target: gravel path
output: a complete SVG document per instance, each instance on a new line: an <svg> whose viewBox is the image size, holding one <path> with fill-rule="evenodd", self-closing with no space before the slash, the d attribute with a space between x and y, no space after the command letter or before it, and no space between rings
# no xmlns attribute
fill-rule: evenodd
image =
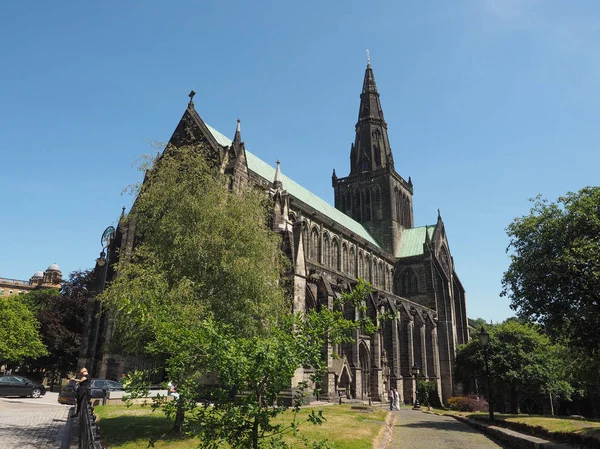
<svg viewBox="0 0 600 449"><path fill-rule="evenodd" d="M458 421L451 417L441 416L412 410L407 407L391 413L396 414L396 423L394 427L391 441L386 449L510 449L508 447L495 442L468 425Z"/></svg>

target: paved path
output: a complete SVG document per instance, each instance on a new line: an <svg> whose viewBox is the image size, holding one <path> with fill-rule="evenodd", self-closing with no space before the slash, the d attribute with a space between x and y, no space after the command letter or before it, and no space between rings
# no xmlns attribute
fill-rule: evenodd
<svg viewBox="0 0 600 449"><path fill-rule="evenodd" d="M507 449L508 447L493 441L467 424L458 421L451 417L435 415L411 410L408 406L398 411L392 412L396 418L391 441L387 448L391 449Z"/></svg>
<svg viewBox="0 0 600 449"><path fill-rule="evenodd" d="M22 398L0 398L0 449L60 449L65 429L70 406L57 404L57 393L48 393L40 399Z"/></svg>

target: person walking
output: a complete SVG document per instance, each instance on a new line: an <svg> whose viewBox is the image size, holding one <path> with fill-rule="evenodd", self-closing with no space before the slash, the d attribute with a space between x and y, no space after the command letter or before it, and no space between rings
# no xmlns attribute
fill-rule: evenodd
<svg viewBox="0 0 600 449"><path fill-rule="evenodd" d="M394 389L390 387L390 389L388 395L390 403L390 410L391 412L394 408L395 397L394 393Z"/></svg>
<svg viewBox="0 0 600 449"><path fill-rule="evenodd" d="M76 411L73 417L77 417L79 415L83 401L89 401L89 393L90 377L86 368L85 367L80 370L79 374L80 378L70 378L69 380L77 383L78 385L76 394L77 402L77 406Z"/></svg>
<svg viewBox="0 0 600 449"><path fill-rule="evenodd" d="M397 388L393 388L394 394L395 409L400 410L400 397Z"/></svg>

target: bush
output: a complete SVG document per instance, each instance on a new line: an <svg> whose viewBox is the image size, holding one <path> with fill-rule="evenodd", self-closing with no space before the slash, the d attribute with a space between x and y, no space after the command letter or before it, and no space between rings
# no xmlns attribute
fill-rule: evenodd
<svg viewBox="0 0 600 449"><path fill-rule="evenodd" d="M449 405L452 410L465 411L465 412L488 411L488 402L483 398L478 397L474 395L466 396L453 397L448 400Z"/></svg>
<svg viewBox="0 0 600 449"><path fill-rule="evenodd" d="M417 398L422 405L436 407L441 407L441 403L439 397L436 383L429 381L424 381L420 380L417 385L417 390L416 392Z"/></svg>

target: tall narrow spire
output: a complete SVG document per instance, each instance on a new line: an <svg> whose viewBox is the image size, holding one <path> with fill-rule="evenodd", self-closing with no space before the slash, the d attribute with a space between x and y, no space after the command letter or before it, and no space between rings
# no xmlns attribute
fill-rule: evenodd
<svg viewBox="0 0 600 449"><path fill-rule="evenodd" d="M236 143L241 143L241 125L240 127L241 121L239 117L237 120L236 130L233 142Z"/></svg>
<svg viewBox="0 0 600 449"><path fill-rule="evenodd" d="M351 174L375 170L388 166L393 167L393 159L387 133L387 125L385 121L373 72L369 59L365 72L362 90L360 97L360 102L355 141L351 151Z"/></svg>
<svg viewBox="0 0 600 449"><path fill-rule="evenodd" d="M273 183L273 187L275 190L283 188L282 187L281 173L280 166L280 160L276 160L276 170Z"/></svg>

